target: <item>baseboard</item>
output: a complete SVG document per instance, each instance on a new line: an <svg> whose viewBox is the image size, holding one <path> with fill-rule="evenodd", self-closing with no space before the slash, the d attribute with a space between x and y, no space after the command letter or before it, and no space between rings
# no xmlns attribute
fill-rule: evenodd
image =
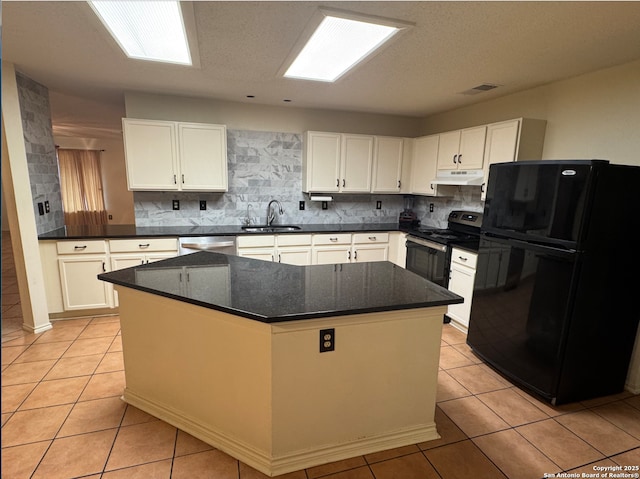
<svg viewBox="0 0 640 479"><path fill-rule="evenodd" d="M340 460L413 444L439 439L435 422L365 438L359 438L347 443L325 445L314 449L273 456L266 451L260 450L245 442L221 432L210 429L181 412L162 404L148 400L125 388L122 400L166 422L245 463L268 476L284 474Z"/></svg>

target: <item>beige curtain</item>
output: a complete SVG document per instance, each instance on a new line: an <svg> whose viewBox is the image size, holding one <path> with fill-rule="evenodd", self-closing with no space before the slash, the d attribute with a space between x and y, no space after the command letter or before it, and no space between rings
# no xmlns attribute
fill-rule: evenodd
<svg viewBox="0 0 640 479"><path fill-rule="evenodd" d="M65 225L77 225L81 224L92 225L107 224L107 214L104 204L100 165L100 152L95 150L58 149L58 158L60 173L61 190L65 220Z"/></svg>

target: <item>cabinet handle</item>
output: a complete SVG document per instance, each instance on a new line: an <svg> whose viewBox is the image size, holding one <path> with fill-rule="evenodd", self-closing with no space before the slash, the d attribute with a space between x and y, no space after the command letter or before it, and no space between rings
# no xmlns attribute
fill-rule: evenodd
<svg viewBox="0 0 640 479"><path fill-rule="evenodd" d="M278 257L278 262L281 263L281 254L279 254Z"/></svg>
<svg viewBox="0 0 640 479"><path fill-rule="evenodd" d="M147 248L151 245L148 243L146 244L139 244L139 248Z"/></svg>
<svg viewBox="0 0 640 479"><path fill-rule="evenodd" d="M458 157L458 163L461 164L462 162L462 154L459 154Z"/></svg>
<svg viewBox="0 0 640 479"><path fill-rule="evenodd" d="M339 187L340 184L339 179L338 177L336 187Z"/></svg>
<svg viewBox="0 0 640 479"><path fill-rule="evenodd" d="M431 190L435 190L433 183L430 183L430 186Z"/></svg>
<svg viewBox="0 0 640 479"><path fill-rule="evenodd" d="M377 237L373 236L369 236L368 239L372 241L377 241Z"/></svg>
<svg viewBox="0 0 640 479"><path fill-rule="evenodd" d="M484 193L485 191L485 184L487 183L482 183L481 186L481 193Z"/></svg>
<svg viewBox="0 0 640 479"><path fill-rule="evenodd" d="M358 250L354 251L354 260L357 260L357 251Z"/></svg>
<svg viewBox="0 0 640 479"><path fill-rule="evenodd" d="M402 181L398 180L398 188L401 188L401 182Z"/></svg>
<svg viewBox="0 0 640 479"><path fill-rule="evenodd" d="M351 251L349 251L348 254L348 260L351 260Z"/></svg>
<svg viewBox="0 0 640 479"><path fill-rule="evenodd" d="M458 155L456 155L458 154L454 155L453 159L453 163L455 164L457 163L457 159Z"/></svg>
<svg viewBox="0 0 640 479"><path fill-rule="evenodd" d="M183 175L182 173L181 178L183 184L185 183L184 174Z"/></svg>
<svg viewBox="0 0 640 479"><path fill-rule="evenodd" d="M468 258L460 256L458 257L461 261L465 261L465 263L468 259Z"/></svg>
<svg viewBox="0 0 640 479"><path fill-rule="evenodd" d="M177 176L174 174L173 176L174 184L177 184Z"/></svg>
<svg viewBox="0 0 640 479"><path fill-rule="evenodd" d="M79 251L81 251L87 248L86 244L81 246L74 246L74 250Z"/></svg>
<svg viewBox="0 0 640 479"><path fill-rule="evenodd" d="M144 263L145 265L145 261L143 258L141 261L142 266Z"/></svg>
<svg viewBox="0 0 640 479"><path fill-rule="evenodd" d="M328 239L332 242L337 242L338 240L338 238L336 237L334 238L330 238Z"/></svg>
<svg viewBox="0 0 640 479"><path fill-rule="evenodd" d="M346 185L346 181L347 180L343 179L342 186L345 187Z"/></svg>
<svg viewBox="0 0 640 479"><path fill-rule="evenodd" d="M106 265L104 261L102 263L102 271L105 272L106 272Z"/></svg>

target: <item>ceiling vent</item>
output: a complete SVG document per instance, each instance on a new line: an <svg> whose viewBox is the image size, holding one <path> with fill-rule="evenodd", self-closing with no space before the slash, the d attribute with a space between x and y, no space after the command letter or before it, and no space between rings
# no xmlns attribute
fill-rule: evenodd
<svg viewBox="0 0 640 479"><path fill-rule="evenodd" d="M481 93L492 90L499 87L501 85L485 83L474 87L468 90L461 92L461 94L466 95L473 95Z"/></svg>

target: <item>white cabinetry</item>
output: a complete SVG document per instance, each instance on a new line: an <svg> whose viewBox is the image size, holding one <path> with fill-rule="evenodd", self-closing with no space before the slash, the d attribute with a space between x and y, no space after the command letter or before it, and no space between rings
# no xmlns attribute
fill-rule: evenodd
<svg viewBox="0 0 640 479"><path fill-rule="evenodd" d="M437 165L437 170L467 170L482 169L483 165L485 143L487 127L483 126L448 132L439 135L439 143Z"/></svg>
<svg viewBox="0 0 640 479"><path fill-rule="evenodd" d="M389 233L385 232L383 233L356 233L352 235L347 233L331 234L318 234L313 236L313 264L335 264L357 262L386 261L389 255Z"/></svg>
<svg viewBox="0 0 640 479"><path fill-rule="evenodd" d="M448 306L448 311L447 315L451 318L452 325L466 333L468 329L474 286L477 258L476 254L462 249L452 248L452 254L448 289L464 298L464 302L460 304L453 304Z"/></svg>
<svg viewBox="0 0 640 479"><path fill-rule="evenodd" d="M135 239L123 239L109 240L110 259L111 271L122 269L149 263L176 256L178 252L177 238L137 238ZM114 289L113 294L113 301L114 307L119 306L117 293ZM111 283L107 283L113 287Z"/></svg>
<svg viewBox="0 0 640 479"><path fill-rule="evenodd" d="M58 262L64 311L103 308L110 308L112 304L110 290L107 283L98 279L97 275L107 271L107 245L105 240L90 240L86 241L61 241L56 244L58 256Z"/></svg>
<svg viewBox="0 0 640 479"><path fill-rule="evenodd" d="M484 162L484 181L482 185L482 195L480 199L484 200L486 195L486 186L491 164L511 162L518 160L532 160L541 158L542 154L546 124L545 120L524 119L517 119L488 125Z"/></svg>
<svg viewBox="0 0 640 479"><path fill-rule="evenodd" d="M395 137L380 137L376 136L374 144L373 177L371 191L374 193L399 193L401 190L401 185L403 162L404 139Z"/></svg>
<svg viewBox="0 0 640 479"><path fill-rule="evenodd" d="M414 145L413 158L411 169L411 193L432 196L436 195L436 186L431 182L436 176L437 168L439 139L439 135L432 135L415 139Z"/></svg>
<svg viewBox="0 0 640 479"><path fill-rule="evenodd" d="M296 265L309 265L312 263L311 254L311 235L297 234L290 235L254 235L241 236L237 238L238 256L267 261L272 261Z"/></svg>
<svg viewBox="0 0 640 479"><path fill-rule="evenodd" d="M228 185L226 141L226 126L217 125L123 118L123 132L128 184L130 190L190 191L227 191Z"/></svg>
<svg viewBox="0 0 640 479"><path fill-rule="evenodd" d="M374 136L319 132L305 132L305 143L303 157L304 192L336 192L355 193L370 192L371 185Z"/></svg>

